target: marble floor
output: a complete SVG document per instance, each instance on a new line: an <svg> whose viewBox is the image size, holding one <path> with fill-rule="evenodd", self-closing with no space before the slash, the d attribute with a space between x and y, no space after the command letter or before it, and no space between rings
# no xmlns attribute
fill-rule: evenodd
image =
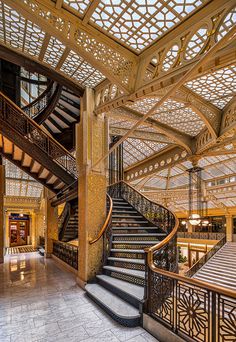
<svg viewBox="0 0 236 342"><path fill-rule="evenodd" d="M133 342L152 342L157 340L140 327L134 328L129 328L123 327L114 321L86 296L85 292L75 284L75 276L57 267L54 261L50 259L45 260L36 252L33 253L10 255L6 256L4 264L0 265L0 342L60 342L97 341L122 342L126 341Z"/></svg>

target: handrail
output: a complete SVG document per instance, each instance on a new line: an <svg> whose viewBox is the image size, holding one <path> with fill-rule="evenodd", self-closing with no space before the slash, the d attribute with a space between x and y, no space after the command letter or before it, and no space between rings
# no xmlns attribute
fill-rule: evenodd
<svg viewBox="0 0 236 342"><path fill-rule="evenodd" d="M22 108L25 113L30 117L35 120L38 124L42 124L53 111L55 108L61 95L62 87L61 85L56 83L56 82L51 81L45 91L37 98L26 106Z"/></svg>
<svg viewBox="0 0 236 342"><path fill-rule="evenodd" d="M109 200L109 211L107 215L106 219L99 233L98 232L98 236L94 239L89 241L89 245L90 243L91 245L97 242L103 235L108 227L108 225L110 221L112 213L113 206L113 202L111 197L110 197L108 193L107 196Z"/></svg>
<svg viewBox="0 0 236 342"><path fill-rule="evenodd" d="M36 122L26 115L22 109L21 109L12 101L1 92L0 93L0 109L1 107L0 115L4 121L11 125L14 129L32 143L36 145L45 153L55 162L61 167L69 173L76 179L77 179L76 161L72 154L68 151L56 140L52 137L45 133L45 132Z"/></svg>
<svg viewBox="0 0 236 342"><path fill-rule="evenodd" d="M191 267L185 274L186 277L191 277L206 263L209 259L215 255L215 253L219 251L219 249L221 249L226 242L226 236L224 236L218 243L214 245L214 247L210 250Z"/></svg>
<svg viewBox="0 0 236 342"><path fill-rule="evenodd" d="M54 81L50 81L46 89L45 89L36 99L29 103L25 106L21 108L24 112L25 111L29 108L34 106L36 104L50 92L54 84Z"/></svg>

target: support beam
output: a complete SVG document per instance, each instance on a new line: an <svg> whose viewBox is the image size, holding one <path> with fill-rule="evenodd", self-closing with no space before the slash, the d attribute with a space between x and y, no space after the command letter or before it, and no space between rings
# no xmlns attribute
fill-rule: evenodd
<svg viewBox="0 0 236 342"><path fill-rule="evenodd" d="M136 180L147 176L152 175L168 167L172 167L181 162L186 161L189 156L186 151L185 151L179 147L171 147L157 153L149 158L146 159L130 167L125 170L125 181L131 181Z"/></svg>
<svg viewBox="0 0 236 342"><path fill-rule="evenodd" d="M136 130L130 137L131 138L149 141L152 141L162 143L174 144L174 142L167 138L164 134L152 132L144 131L140 130ZM115 135L122 136L126 134L129 130L130 129L121 128L114 125L113 125L109 127L109 131L110 135Z"/></svg>

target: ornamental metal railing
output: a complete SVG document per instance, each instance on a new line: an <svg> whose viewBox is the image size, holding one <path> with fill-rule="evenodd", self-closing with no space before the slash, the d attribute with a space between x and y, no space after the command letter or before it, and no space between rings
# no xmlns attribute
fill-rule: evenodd
<svg viewBox="0 0 236 342"><path fill-rule="evenodd" d="M30 143L35 145L43 151L46 155L60 166L76 179L77 179L77 174L76 161L74 157L61 145L54 139L41 129L40 126L27 116L24 112L2 93L0 91L0 119L11 127L13 135L15 130L19 134Z"/></svg>
<svg viewBox="0 0 236 342"><path fill-rule="evenodd" d="M26 114L28 116L33 119L35 119L42 113L46 110L53 101L54 98L58 98L60 96L62 87L55 82L51 81L45 91L33 101L27 105L22 108L22 109Z"/></svg>
<svg viewBox="0 0 236 342"><path fill-rule="evenodd" d="M55 240L53 240L53 255L54 255L70 266L77 270L78 270L78 247L67 243Z"/></svg>
<svg viewBox="0 0 236 342"><path fill-rule="evenodd" d="M209 232L182 232L178 231L178 238L195 239L215 240L221 240L225 235L225 233Z"/></svg>

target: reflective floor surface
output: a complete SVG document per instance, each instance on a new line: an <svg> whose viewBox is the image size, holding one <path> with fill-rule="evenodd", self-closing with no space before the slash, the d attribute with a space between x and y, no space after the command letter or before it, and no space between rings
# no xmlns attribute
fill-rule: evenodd
<svg viewBox="0 0 236 342"><path fill-rule="evenodd" d="M36 252L32 253L11 255L6 256L4 265L0 265L0 342L47 342L99 341L120 342L126 341L133 342L152 342L157 340L141 328L126 328L121 326L104 313L99 307L88 298L83 290L76 285L75 276L58 268L52 259L45 259Z"/></svg>

